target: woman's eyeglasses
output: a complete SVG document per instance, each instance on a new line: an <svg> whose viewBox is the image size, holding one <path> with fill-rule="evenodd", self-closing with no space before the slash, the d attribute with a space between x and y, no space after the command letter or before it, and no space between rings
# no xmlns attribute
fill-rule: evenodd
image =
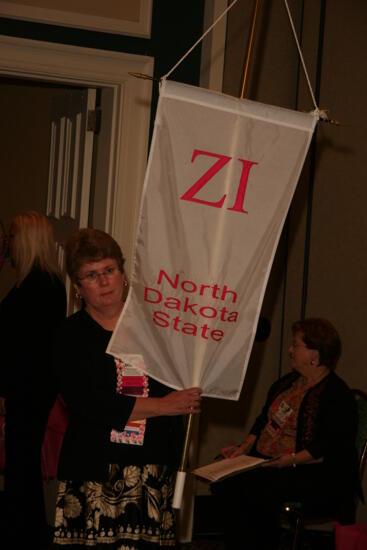
<svg viewBox="0 0 367 550"><path fill-rule="evenodd" d="M89 284L95 284L99 281L99 277L102 276L107 278L111 278L115 273L118 268L115 266L110 266L103 269L105 270L99 271L91 271L80 277L78 277L79 282L80 281L84 281Z"/></svg>

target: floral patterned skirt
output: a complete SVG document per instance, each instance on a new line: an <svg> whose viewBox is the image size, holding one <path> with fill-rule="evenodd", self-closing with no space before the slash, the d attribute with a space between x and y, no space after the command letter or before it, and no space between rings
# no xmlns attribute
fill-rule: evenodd
<svg viewBox="0 0 367 550"><path fill-rule="evenodd" d="M110 468L109 480L103 483L89 481L85 482L65 481L59 483L56 507L55 530L53 548L73 549L90 547L95 549L114 550L151 550L162 547L175 547L175 520L172 505L174 473L170 467L158 465L122 466L113 464Z"/></svg>

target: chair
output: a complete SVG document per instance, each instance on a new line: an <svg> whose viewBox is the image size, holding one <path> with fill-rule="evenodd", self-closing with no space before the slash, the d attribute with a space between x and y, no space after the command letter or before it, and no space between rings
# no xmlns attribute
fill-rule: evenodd
<svg viewBox="0 0 367 550"><path fill-rule="evenodd" d="M334 521L334 518L328 517L312 517L306 516L303 512L301 502L285 502L283 506L283 516L293 528L293 535L292 550L299 550L303 532L308 527L318 525L325 525ZM362 480L363 475L367 459L367 393L358 389L353 389L352 391L355 397L358 411L358 427L356 441L356 446L359 459L359 471L360 479Z"/></svg>
<svg viewBox="0 0 367 550"><path fill-rule="evenodd" d="M359 458L359 467L360 479L362 480L363 475L365 467L367 460L367 394L360 390L354 388L353 392L355 396L357 404L358 412L358 430L356 442L357 451Z"/></svg>

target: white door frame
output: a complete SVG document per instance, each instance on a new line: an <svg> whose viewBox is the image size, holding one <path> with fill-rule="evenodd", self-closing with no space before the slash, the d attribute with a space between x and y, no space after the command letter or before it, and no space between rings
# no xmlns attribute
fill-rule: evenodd
<svg viewBox="0 0 367 550"><path fill-rule="evenodd" d="M149 57L39 41L5 36L0 36L0 75L35 79L89 87L110 88L113 92L112 107L111 144L109 157L105 230L111 233L121 246L127 259L127 271L131 270L135 237L140 205L140 201L147 160L150 118L151 93L152 81L131 76L131 72L153 75L153 58Z"/></svg>

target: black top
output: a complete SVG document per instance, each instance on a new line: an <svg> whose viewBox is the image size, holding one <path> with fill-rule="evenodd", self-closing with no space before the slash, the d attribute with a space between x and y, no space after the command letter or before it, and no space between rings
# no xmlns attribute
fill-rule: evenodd
<svg viewBox="0 0 367 550"><path fill-rule="evenodd" d="M50 388L52 371L50 361L52 333L56 325L64 319L66 314L66 296L65 287L58 277L50 274L35 267L18 287L13 287L0 304L0 339L1 345L0 388L0 395L6 397L10 401L14 400L24 403L32 399L34 403L43 398Z"/></svg>
<svg viewBox="0 0 367 550"><path fill-rule="evenodd" d="M327 472L334 478L338 480L339 485L361 494L358 472L358 462L356 448L357 420L357 410L354 395L347 385L335 372L331 372L317 384L307 391L300 406L297 422L296 451L307 450L316 459L323 457L323 463ZM250 432L258 437L266 424L268 411L275 398L282 392L290 387L293 382L299 377L299 373L293 372L282 377L271 386L264 406L261 413L257 418ZM256 449L256 441L253 448Z"/></svg>
<svg viewBox="0 0 367 550"><path fill-rule="evenodd" d="M182 417L160 417L147 419L144 443L142 446L110 442L110 433L112 428L122 431L130 415L136 398L116 393L116 368L114 358L105 352L112 333L104 329L88 315L84 309L66 319L56 335L54 350L54 366L60 392L69 409L71 419L65 435L60 457L58 475L59 479L104 481L108 475L108 467L110 463L129 464L165 464L176 466L180 458L182 439ZM149 397L160 397L172 390L149 378Z"/></svg>

